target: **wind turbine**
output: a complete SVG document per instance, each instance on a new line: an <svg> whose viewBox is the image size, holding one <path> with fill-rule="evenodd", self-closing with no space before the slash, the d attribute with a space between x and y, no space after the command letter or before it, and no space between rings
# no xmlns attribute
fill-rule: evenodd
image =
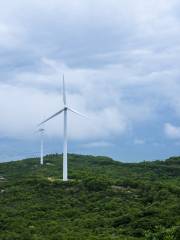
<svg viewBox="0 0 180 240"><path fill-rule="evenodd" d="M62 113L64 113L64 137L63 142L64 140L63 147L63 181L68 181L68 164L67 151L68 139L67 141L68 136L67 131L67 123L68 111L70 111L78 115L85 117L84 115L75 110L68 106L67 107L66 98L66 89L65 85L64 74L63 76L63 108L48 118L39 124L38 126L40 126L47 122L53 118L61 114Z"/></svg>
<svg viewBox="0 0 180 240"><path fill-rule="evenodd" d="M44 150L44 133L45 129L41 128L37 131L39 132L41 136L41 140L40 153L40 164L43 165L44 163L43 158L44 152L43 154Z"/></svg>

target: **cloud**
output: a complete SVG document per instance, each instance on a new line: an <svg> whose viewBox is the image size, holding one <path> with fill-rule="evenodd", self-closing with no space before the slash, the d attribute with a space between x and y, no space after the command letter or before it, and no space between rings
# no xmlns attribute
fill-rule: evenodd
<svg viewBox="0 0 180 240"><path fill-rule="evenodd" d="M134 144L137 145L141 145L145 144L145 141L142 139L140 139L136 138L135 140L134 138Z"/></svg>
<svg viewBox="0 0 180 240"><path fill-rule="evenodd" d="M62 95L57 91L50 90L46 88L44 90L34 86L34 84L31 85L25 81L30 78L28 76L26 80L24 77L25 83L18 81L19 85L15 86L5 84L1 84L0 95L0 107L2 112L1 117L1 123L0 127L1 135L5 136L25 138L33 137L33 133L37 127L37 124L50 115L62 108ZM68 95L68 101L72 107L86 114L90 118L84 119L69 112L69 137L73 139L90 139L107 138L113 135L122 134L127 129L127 125L125 117L118 109L117 106L106 105L102 108L92 109L88 106L89 98L93 101L96 100L91 98L91 92L86 96L76 93L70 91ZM47 134L49 136L62 136L62 115L45 125ZM38 80L40 75L34 75ZM38 84L37 80L36 84Z"/></svg>
<svg viewBox="0 0 180 240"><path fill-rule="evenodd" d="M180 127L175 126L170 123L166 123L164 126L165 133L168 138L173 139L179 139L180 137Z"/></svg>
<svg viewBox="0 0 180 240"><path fill-rule="evenodd" d="M112 139L133 134L134 129L146 123L156 124L161 118L168 118L165 110L170 108L176 118L180 116L180 99L179 95L180 87L179 78L180 74L179 67L180 56L179 39L180 35L179 26L179 19L177 13L178 1L156 0L146 2L142 0L138 0L135 6L132 6L132 1L88 1L77 0L72 2L59 0L48 1L28 1L16 0L12 2L7 0L2 5L0 12L0 51L1 55L0 66L1 71L0 78L0 97L1 119L0 130L1 134L15 137L25 138L31 136L38 122L61 108L62 104L61 97L61 81L62 73L65 73L65 78L67 83L68 101L73 107L89 116L91 120L82 119L71 114L69 118L69 134L72 139L90 140L102 142L108 138ZM62 133L62 118L60 117L46 125L48 136L55 137Z"/></svg>
<svg viewBox="0 0 180 240"><path fill-rule="evenodd" d="M81 146L84 148L103 148L112 147L113 145L113 143L104 141L99 141L95 142L92 142L86 143Z"/></svg>

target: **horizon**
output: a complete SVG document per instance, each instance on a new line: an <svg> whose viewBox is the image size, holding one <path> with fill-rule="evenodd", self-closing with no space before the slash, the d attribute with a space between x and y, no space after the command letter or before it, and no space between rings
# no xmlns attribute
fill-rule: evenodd
<svg viewBox="0 0 180 240"><path fill-rule="evenodd" d="M76 153L71 152L67 154L70 155L74 155L78 156L78 155L82 157L85 156L83 157L89 156L97 158L100 157L107 158L117 162L127 164L125 163L134 164L132 163L136 164L145 162L150 163L156 161L161 161L163 162L169 159L173 158L177 158L180 156L170 156L165 159L155 159L145 160L147 159L136 161L123 161L123 159L115 159L110 156L100 155L86 154L80 153L82 154ZM40 156L36 155L30 155L29 153L29 156L25 157L22 156L18 158L16 158L9 160L8 159L4 161L0 161L0 165L2 163L8 163L12 162L21 161L32 159L39 159L40 161ZM61 153L53 152L55 153L50 152L43 155L44 159L44 163L43 164L47 163L46 162L45 158L47 158L49 156L57 155L63 158L63 152Z"/></svg>

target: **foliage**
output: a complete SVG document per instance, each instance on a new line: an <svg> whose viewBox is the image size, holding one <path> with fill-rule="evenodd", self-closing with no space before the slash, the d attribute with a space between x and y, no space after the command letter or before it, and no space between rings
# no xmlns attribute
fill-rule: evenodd
<svg viewBox="0 0 180 240"><path fill-rule="evenodd" d="M29 159L13 162L0 164L0 240L7 240L94 240L133 240L137 239L152 240L180 240L180 158L174 157L164 161L145 162L134 164L130 164L118 162L106 157L99 157L76 155L73 154L69 155L69 170L70 182L62 182L62 155L55 154L45 156L45 166L39 166L39 159Z"/></svg>

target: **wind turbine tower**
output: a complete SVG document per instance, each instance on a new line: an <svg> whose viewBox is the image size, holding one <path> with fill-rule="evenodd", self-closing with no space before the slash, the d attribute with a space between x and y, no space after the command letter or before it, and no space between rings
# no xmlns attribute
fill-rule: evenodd
<svg viewBox="0 0 180 240"><path fill-rule="evenodd" d="M43 159L44 153L44 133L45 129L41 128L39 130L41 136L41 140L40 153L40 164L43 165L44 163Z"/></svg>
<svg viewBox="0 0 180 240"><path fill-rule="evenodd" d="M38 126L40 126L47 122L53 118L61 114L62 112L64 115L64 123L63 140L63 175L63 181L68 181L68 147L67 148L68 144L68 125L67 126L68 118L68 111L70 111L78 115L85 117L84 115L73 109L67 105L66 98L66 90L64 76L63 74L63 108L59 111L54 114L39 124Z"/></svg>

